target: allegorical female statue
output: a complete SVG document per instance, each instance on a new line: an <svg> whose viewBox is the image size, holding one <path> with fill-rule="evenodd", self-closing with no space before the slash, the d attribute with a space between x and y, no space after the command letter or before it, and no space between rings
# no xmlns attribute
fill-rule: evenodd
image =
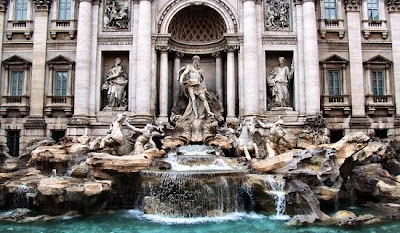
<svg viewBox="0 0 400 233"><path fill-rule="evenodd" d="M115 64L110 70L105 82L102 86L102 90L107 90L107 95L108 105L103 109L122 110L126 110L127 106L126 87L128 82L128 78L126 74L121 65L121 61L120 57L115 59Z"/></svg>
<svg viewBox="0 0 400 233"><path fill-rule="evenodd" d="M268 85L272 87L272 93L273 101L275 106L284 107L288 107L290 104L290 98L288 86L290 81L293 77L293 63L290 70L284 63L285 59L283 57L279 57L279 65L275 67L274 68L270 73L268 76Z"/></svg>

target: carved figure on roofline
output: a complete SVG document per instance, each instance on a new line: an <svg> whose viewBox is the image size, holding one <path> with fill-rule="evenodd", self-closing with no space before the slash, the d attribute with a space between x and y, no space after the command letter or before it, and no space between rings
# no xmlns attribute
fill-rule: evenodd
<svg viewBox="0 0 400 233"><path fill-rule="evenodd" d="M280 107L290 107L290 102L289 83L293 77L294 69L292 64L290 69L285 65L285 61L284 57L279 57L279 65L274 67L274 68L269 74L267 78L268 84L271 87L273 106Z"/></svg>
<svg viewBox="0 0 400 233"><path fill-rule="evenodd" d="M126 74L121 65L121 61L120 57L115 59L115 64L110 70L105 82L102 86L102 90L107 90L107 95L108 105L103 109L122 110L126 110L127 106L126 86L128 82L128 78Z"/></svg>

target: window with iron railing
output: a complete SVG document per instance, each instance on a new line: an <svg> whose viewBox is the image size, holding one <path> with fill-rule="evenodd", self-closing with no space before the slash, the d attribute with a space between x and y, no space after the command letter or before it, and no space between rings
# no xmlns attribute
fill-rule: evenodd
<svg viewBox="0 0 400 233"><path fill-rule="evenodd" d="M55 76L54 91L54 95L57 96L65 96L67 95L68 83L68 71L55 71Z"/></svg>
<svg viewBox="0 0 400 233"><path fill-rule="evenodd" d="M384 71L382 70L373 70L371 71L372 81L372 94L377 96L381 95L385 95L385 80Z"/></svg>
<svg viewBox="0 0 400 233"><path fill-rule="evenodd" d="M329 95L341 95L342 93L342 86L341 71L339 70L328 70L328 87Z"/></svg>
<svg viewBox="0 0 400 233"><path fill-rule="evenodd" d="M23 93L23 86L24 72L22 71L11 71L10 84L10 96L21 96Z"/></svg>
<svg viewBox="0 0 400 233"><path fill-rule="evenodd" d="M58 13L58 20L70 20L71 18L71 0L59 0Z"/></svg>
<svg viewBox="0 0 400 233"><path fill-rule="evenodd" d="M329 20L333 20L337 19L337 11L336 0L324 0L324 1L325 19Z"/></svg>
<svg viewBox="0 0 400 233"><path fill-rule="evenodd" d="M380 20L379 11L379 0L368 0L367 5L368 16L368 20L372 21L379 20Z"/></svg>
<svg viewBox="0 0 400 233"><path fill-rule="evenodd" d="M15 3L15 20L27 20L27 8L28 10L27 0L16 0Z"/></svg>

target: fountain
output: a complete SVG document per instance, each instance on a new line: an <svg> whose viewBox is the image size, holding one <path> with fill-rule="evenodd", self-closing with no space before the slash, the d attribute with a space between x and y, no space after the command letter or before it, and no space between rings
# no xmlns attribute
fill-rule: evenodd
<svg viewBox="0 0 400 233"><path fill-rule="evenodd" d="M287 215L285 215L286 203L286 193L284 190L286 183L285 179L282 177L271 175L267 175L264 180L265 184L269 186L270 188L268 192L268 194L272 195L274 199L275 204L276 214L270 218L277 220L287 220L291 218Z"/></svg>
<svg viewBox="0 0 400 233"><path fill-rule="evenodd" d="M223 159L218 153L218 148L202 145L187 145L170 152L163 161L171 163L171 170L144 170L140 172L141 176L143 192L143 202L142 204L144 212L148 214L157 214L172 217L206 217L219 216L229 213L246 211L245 202L241 190L243 178L248 172L246 169L237 169L226 164Z"/></svg>

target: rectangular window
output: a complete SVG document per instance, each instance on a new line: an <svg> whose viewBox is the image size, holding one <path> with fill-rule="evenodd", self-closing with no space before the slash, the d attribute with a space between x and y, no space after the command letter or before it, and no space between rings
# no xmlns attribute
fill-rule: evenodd
<svg viewBox="0 0 400 233"><path fill-rule="evenodd" d="M20 130L7 130L7 146L9 150L9 154L12 156L17 157L19 156L19 152L20 134Z"/></svg>
<svg viewBox="0 0 400 233"><path fill-rule="evenodd" d="M65 137L66 131L67 130L51 130L51 137L57 142L59 142L61 138Z"/></svg>
<svg viewBox="0 0 400 233"><path fill-rule="evenodd" d="M324 0L325 18L325 19L329 19L332 20L337 19L336 1L337 0Z"/></svg>
<svg viewBox="0 0 400 233"><path fill-rule="evenodd" d="M59 0L58 16L58 20L70 20L71 6L71 0Z"/></svg>
<svg viewBox="0 0 400 233"><path fill-rule="evenodd" d="M373 95L385 95L385 82L384 71L382 70L376 70L372 71L372 89Z"/></svg>
<svg viewBox="0 0 400 233"><path fill-rule="evenodd" d="M27 0L16 0L15 5L15 20L26 20L27 18Z"/></svg>
<svg viewBox="0 0 400 233"><path fill-rule="evenodd" d="M68 71L55 71L55 76L54 95L57 96L66 96L67 94L68 76Z"/></svg>
<svg viewBox="0 0 400 233"><path fill-rule="evenodd" d="M368 14L368 20L379 20L379 0L368 0L367 4Z"/></svg>
<svg viewBox="0 0 400 233"><path fill-rule="evenodd" d="M23 86L24 72L22 71L11 71L10 88L10 95L13 96L21 96L23 93Z"/></svg>
<svg viewBox="0 0 400 233"><path fill-rule="evenodd" d="M329 95L341 95L342 91L342 87L341 72L340 70L328 70L328 83Z"/></svg>

